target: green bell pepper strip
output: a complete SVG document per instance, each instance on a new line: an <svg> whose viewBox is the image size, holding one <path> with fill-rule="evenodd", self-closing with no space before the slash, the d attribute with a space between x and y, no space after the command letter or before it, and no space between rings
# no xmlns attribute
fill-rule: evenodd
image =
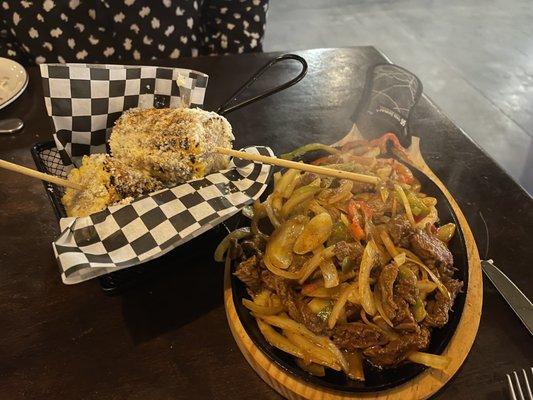
<svg viewBox="0 0 533 400"><path fill-rule="evenodd" d="M305 145L296 149L291 152L280 155L282 159L292 160L296 158L300 157L307 153L312 151L316 151L320 150L325 151L331 154L338 154L339 152L338 150L330 146L320 143L312 143Z"/></svg>

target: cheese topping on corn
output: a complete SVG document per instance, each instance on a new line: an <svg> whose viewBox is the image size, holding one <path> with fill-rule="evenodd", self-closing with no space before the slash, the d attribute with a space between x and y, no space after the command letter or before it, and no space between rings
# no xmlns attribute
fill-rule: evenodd
<svg viewBox="0 0 533 400"><path fill-rule="evenodd" d="M87 216L115 203L127 203L137 196L203 176L228 166L229 156L220 155L213 151L215 147L230 147L234 139L231 126L225 118L215 113L196 109L135 109L127 110L116 122L111 135L110 142L112 156L105 154L95 154L83 157L82 165L70 172L68 179L83 186L84 190L67 189L62 199L68 216Z"/></svg>
<svg viewBox="0 0 533 400"><path fill-rule="evenodd" d="M68 176L68 180L82 185L83 190L67 188L62 201L68 216L86 216L99 211L115 203L131 201L134 197L163 188L162 183L126 166L118 160L113 158L106 154L94 154L90 156L84 156L80 168L73 169Z"/></svg>
<svg viewBox="0 0 533 400"><path fill-rule="evenodd" d="M225 168L229 161L229 157L214 152L215 147L231 147L231 143L234 139L229 122L223 117L213 112L208 112L197 109L175 108L177 109L132 109L123 113L116 123L111 135L110 144L112 155L130 167L143 171L167 185L171 185L202 177L206 174Z"/></svg>

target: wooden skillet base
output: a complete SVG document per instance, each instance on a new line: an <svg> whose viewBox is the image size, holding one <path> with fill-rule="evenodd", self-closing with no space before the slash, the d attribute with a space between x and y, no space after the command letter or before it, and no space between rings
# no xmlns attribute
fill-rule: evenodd
<svg viewBox="0 0 533 400"><path fill-rule="evenodd" d="M443 387L453 376L458 370L466 358L474 341L478 328L481 314L483 293L481 268L479 255L472 232L459 206L444 185L426 164L420 152L419 139L414 137L405 160L427 175L443 192L453 209L456 215L464 236L468 262L468 287L463 312L456 330L443 354L448 356L453 360L445 371L428 369L407 383L388 390L371 393L357 393L351 394L335 392L330 390L313 386L288 374L271 361L253 342L247 334L237 314L232 295L230 271L226 268L224 282L224 300L228 322L233 335L241 351L251 366L263 380L284 397L291 399L337 399L348 398L403 399L426 399ZM352 137L356 136L356 132L351 132Z"/></svg>

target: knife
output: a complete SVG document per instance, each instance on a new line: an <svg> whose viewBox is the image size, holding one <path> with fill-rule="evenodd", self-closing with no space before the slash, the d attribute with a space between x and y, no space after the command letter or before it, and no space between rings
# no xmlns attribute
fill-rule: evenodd
<svg viewBox="0 0 533 400"><path fill-rule="evenodd" d="M482 268L485 274L507 302L531 334L533 336L533 304L515 284L498 268L494 265L492 260L482 260L481 262Z"/></svg>

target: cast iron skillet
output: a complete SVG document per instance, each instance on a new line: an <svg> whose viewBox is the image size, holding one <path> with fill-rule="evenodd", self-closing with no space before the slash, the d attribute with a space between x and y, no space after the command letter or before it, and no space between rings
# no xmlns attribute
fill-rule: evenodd
<svg viewBox="0 0 533 400"><path fill-rule="evenodd" d="M237 313L246 332L257 347L272 361L288 373L304 381L316 386L342 392L373 392L389 389L409 381L424 371L427 367L409 362L405 362L395 367L380 369L365 361L364 366L365 382L358 382L347 378L343 372L339 372L326 368L326 375L322 377L312 376L297 366L292 356L272 346L265 340L249 310L242 305L242 298L249 298L244 284L232 274L231 279L233 298ZM449 316L449 321L442 329L433 329L428 352L440 355L451 339L457 327L463 311L466 292L468 288L468 262L463 233L451 206L442 192L426 175L410 166L414 176L421 182L421 191L438 199L437 208L441 225L453 221L457 227L455 235L448 245L454 257L454 265L457 269L454 277L464 282L463 290L456 298L453 309ZM368 76L371 82L367 81L367 86L373 84L372 79L374 68L370 68ZM398 133L404 143L406 139L410 142L410 138L402 137L405 131ZM363 96L362 101L367 102L369 97L366 89L367 95ZM364 110L369 108L358 104L358 110ZM398 67L398 71L408 74L410 73ZM241 219L240 226L245 226L246 222ZM409 110L417 103L412 101ZM232 270L233 273L237 264L233 263Z"/></svg>

